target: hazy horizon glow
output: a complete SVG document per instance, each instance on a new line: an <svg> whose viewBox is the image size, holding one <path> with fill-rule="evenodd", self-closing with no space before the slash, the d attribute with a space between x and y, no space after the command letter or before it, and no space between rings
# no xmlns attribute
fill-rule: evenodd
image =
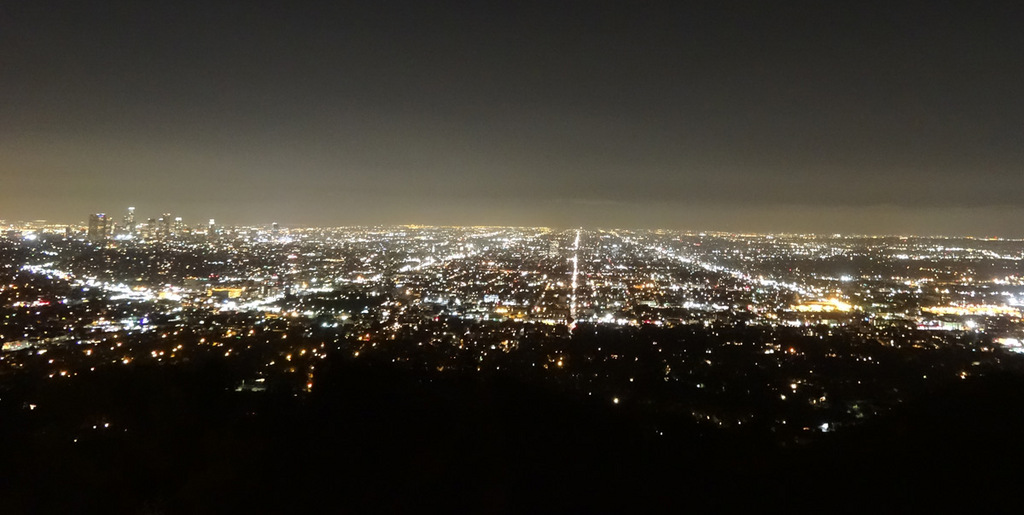
<svg viewBox="0 0 1024 515"><path fill-rule="evenodd" d="M42 1L7 8L0 18L0 121L0 220L83 220L91 212L119 213L134 204L141 218L171 211L192 223L210 218L241 224L338 225L416 224L619 227L768 232L1024 236L1024 120L1021 15L1020 5L907 2L881 8L796 2L782 6L724 2L706 8L655 2L522 2L481 5L384 1L365 6L259 2L238 6L212 6L205 2L155 2L146 6Z"/></svg>

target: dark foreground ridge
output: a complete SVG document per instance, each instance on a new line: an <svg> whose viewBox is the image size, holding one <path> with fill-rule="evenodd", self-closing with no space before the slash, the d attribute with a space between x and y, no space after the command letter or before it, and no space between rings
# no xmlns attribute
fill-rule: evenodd
<svg viewBox="0 0 1024 515"><path fill-rule="evenodd" d="M211 359L179 367L136 367L103 371L75 384L18 382L3 392L0 432L4 442L2 491L5 513L236 513L448 511L493 513L536 512L629 512L662 508L678 511L717 511L742 507L774 511L857 512L1011 508L1017 501L1015 468L1024 448L1020 439L1024 425L1024 380L1014 375L979 377L909 403L869 424L803 445L779 445L763 434L715 431L694 424L691 417L652 416L642 410L559 393L500 374L426 375L376 362L327 360L313 394L300 398L286 392L236 392L225 360ZM116 425L99 419L80 425L92 413L107 413ZM22 409L29 402L39 403L40 409Z"/></svg>

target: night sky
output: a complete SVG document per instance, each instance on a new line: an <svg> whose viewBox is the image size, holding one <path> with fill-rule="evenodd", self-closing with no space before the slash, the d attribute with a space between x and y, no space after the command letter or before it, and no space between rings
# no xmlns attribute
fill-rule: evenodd
<svg viewBox="0 0 1024 515"><path fill-rule="evenodd" d="M348 225L400 223L664 228L698 230L951 234L1024 236L1024 2L706 2L703 8L684 2L451 2L418 1L320 2L63 2L14 0L0 3L0 219L80 221L91 212L121 213L132 204L142 218L170 211L194 222Z"/></svg>

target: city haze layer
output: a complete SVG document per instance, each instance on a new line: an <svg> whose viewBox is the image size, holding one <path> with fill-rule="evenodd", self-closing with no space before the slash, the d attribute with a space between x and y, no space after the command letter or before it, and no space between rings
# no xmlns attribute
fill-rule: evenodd
<svg viewBox="0 0 1024 515"><path fill-rule="evenodd" d="M70 220L126 198L189 218L212 217L230 225L275 220L303 226L401 224L656 228L758 232L964 235L1022 237L1020 192L1024 186L1024 121L1021 10L1015 2L903 2L842 6L801 0L784 5L736 2L525 1L478 4L392 0L331 5L304 1L211 6L207 2L89 3L48 0L12 5L0 19L0 57L4 64L0 108L0 220Z"/></svg>

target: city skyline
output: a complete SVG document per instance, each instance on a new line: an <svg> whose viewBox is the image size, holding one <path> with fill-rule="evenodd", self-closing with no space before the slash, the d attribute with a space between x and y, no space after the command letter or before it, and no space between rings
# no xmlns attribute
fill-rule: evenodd
<svg viewBox="0 0 1024 515"><path fill-rule="evenodd" d="M213 217L232 224L256 219L301 225L367 225L378 224L591 226L773 232L963 234L1024 237L1022 104L1017 98L1024 75L1017 63L1024 49L1019 8L1011 3L972 4L907 2L884 6L754 5L734 1L699 8L678 3L576 2L495 4L470 7L402 1L326 7L303 3L240 6L179 3L82 5L54 0L15 6L4 12L0 53L8 73L0 81L0 176L0 219L77 218L127 200L194 219Z"/></svg>
<svg viewBox="0 0 1024 515"><path fill-rule="evenodd" d="M135 206L130 206L120 212L108 210L89 213L76 220L64 220L53 218L41 218L29 220L5 219L0 218L0 227L33 231L43 231L69 228L73 227L84 230L92 225L92 219L97 216L106 217L106 230L113 237L115 231L124 231L128 226L136 229L128 232L135 235L136 230L149 225L155 230L158 224L174 222L177 231L207 230L214 226L235 228L274 227L301 229L360 227L450 227L547 228L561 230L579 228L589 230L606 230L611 229L668 231L689 234L703 233L716 234L800 235L859 237L885 237L890 236L968 238L1017 240L1023 237L1001 235L991 231L977 232L916 232L912 230L900 232L865 232L854 230L791 230L751 229L750 225L739 228L628 226L585 224L568 224L558 225L495 223L462 223L384 222L311 224L260 218L246 220L236 217L226 220L205 217L201 214L194 217L183 217L178 210L172 209L168 212L143 210L141 218L135 218ZM942 216L950 216L947 210Z"/></svg>

